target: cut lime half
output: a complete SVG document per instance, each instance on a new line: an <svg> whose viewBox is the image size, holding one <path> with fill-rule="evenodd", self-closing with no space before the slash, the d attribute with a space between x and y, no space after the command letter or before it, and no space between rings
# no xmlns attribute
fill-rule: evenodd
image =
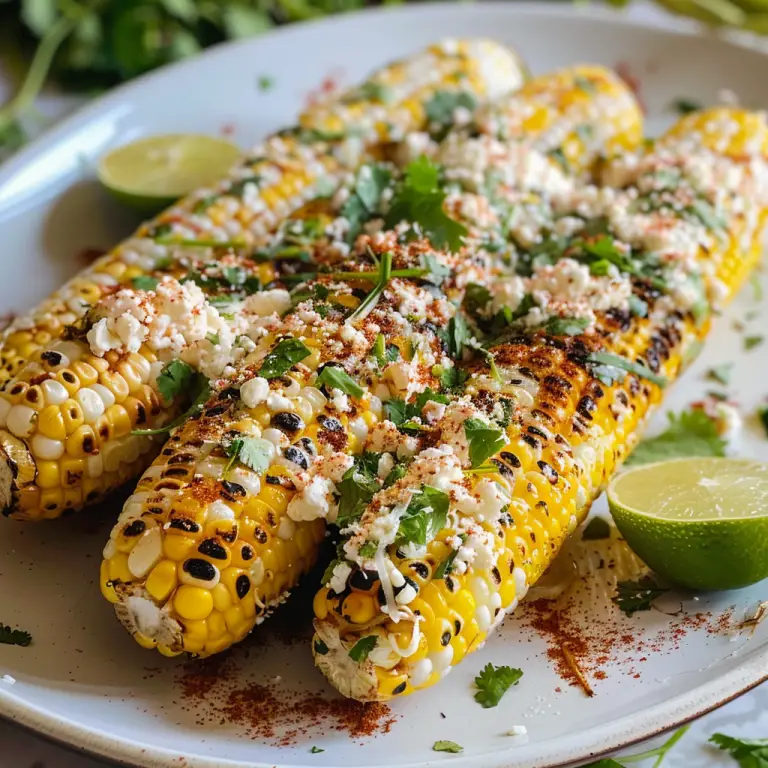
<svg viewBox="0 0 768 768"><path fill-rule="evenodd" d="M747 459L698 457L674 460L641 466L618 475L608 488L609 505L617 527L635 553L654 571L671 582L688 588L704 590L721 590L747 586L768 577L768 464Z"/></svg>
<svg viewBox="0 0 768 768"><path fill-rule="evenodd" d="M193 134L167 134L147 137L110 151L99 160L98 175L101 182L115 197L130 206L144 212L157 211L198 188L212 184L230 169L242 152L236 145L222 138Z"/></svg>

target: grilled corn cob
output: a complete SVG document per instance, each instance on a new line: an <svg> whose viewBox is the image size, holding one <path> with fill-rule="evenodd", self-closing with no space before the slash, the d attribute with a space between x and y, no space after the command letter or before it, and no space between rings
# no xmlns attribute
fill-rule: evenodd
<svg viewBox="0 0 768 768"><path fill-rule="evenodd" d="M216 197L206 190L167 212L94 267L97 272L107 265L118 276L101 280L101 287L88 283L88 297L76 279L78 299L45 306L41 316L50 327L42 334L29 329L11 334L8 339L34 339L32 346L14 347L32 360L0 394L0 444L9 470L0 498L5 514L24 519L51 518L94 501L142 471L152 457L156 443L150 435L131 435L131 430L154 429L170 422L185 405L183 397L161 404L146 393L154 387L163 362L169 362L167 349L136 347L130 361L122 360L113 341L101 350L95 345L95 329L88 340L84 331L61 346L47 344L79 316L89 306L101 304L81 318L90 330L106 305L113 315L147 301L146 296L112 298L122 282L139 289L167 274L181 279L194 273L187 263L191 257L210 262L229 249L211 247L220 242L246 252L255 249L258 261L312 257L312 240L322 236L326 219L308 216L309 205L269 237L264 224L268 214L270 227L310 194L317 195L321 189L307 178L329 182L329 163L334 164L336 184L346 178L348 172L333 154L330 142L318 139L320 129L303 129L299 135L272 138L245 176L241 168L233 177L246 206L233 205L232 194ZM514 55L493 43L460 44L460 54L445 51L439 77L433 77L430 88L417 83L420 98L439 95L457 79L463 81L462 93L480 103L486 91L499 92L502 79L514 88L522 75ZM285 182L274 178L278 164L302 176L303 193L287 202L264 188L260 197L258 184ZM259 267L259 281L253 282L246 273L234 275L251 294L279 276L266 262ZM268 314L284 306L265 295L251 298L244 310L250 321L262 310ZM175 300L184 319L175 317L174 324L194 321L189 313L205 314L178 285ZM48 383L28 391L41 375L68 379L68 397ZM398 80L402 62L377 74L379 81ZM90 384L108 378L109 394L96 387L103 403L99 405ZM81 381L67 366L69 361L90 371ZM390 107L396 109L410 98L402 87ZM90 399L84 415L77 406L78 398ZM216 366L202 366L209 377L221 373ZM427 56L440 59L441 47L435 46ZM415 112L409 128L422 127ZM249 216L259 220L258 228L244 220ZM204 355L222 358L209 348ZM475 47L483 62L472 58ZM274 207L274 213L265 212L265 204ZM221 187L231 190L232 178ZM37 412L43 417L38 429ZM382 107L370 107L379 115Z"/></svg>
<svg viewBox="0 0 768 768"><path fill-rule="evenodd" d="M277 223L307 200L335 188L347 169L356 167L368 152L377 154L376 135L358 136L357 126L374 120L380 127L391 120L402 134L424 128L424 106L445 92L464 94L465 99L477 104L520 86L525 71L514 53L491 41L450 41L379 70L369 82L377 85L348 93L343 100L351 102L342 108L334 102L308 110L300 119L300 129L291 129L257 144L228 177L211 189L203 189L179 202L71 280L27 315L17 318L4 333L0 350L0 383L14 376L26 361L59 339L65 326L81 318L88 307L136 277L165 268L172 254L162 240L187 238L220 241L234 240L258 245ZM403 79L414 71L423 73L415 81ZM393 139L381 128L382 137L389 142ZM382 98L386 88L392 98Z"/></svg>
<svg viewBox="0 0 768 768"><path fill-rule="evenodd" d="M759 255L768 213L768 127L763 116L723 108L688 116L646 156L619 158L606 172L612 188L587 187L559 200L567 234L544 233L547 244L504 289L507 315L489 317L493 296L473 315L479 325L491 331L484 360L463 364L466 377L462 394L443 406L442 414L421 438L424 446L397 481L375 492L368 506L349 521L329 583L315 596L315 663L343 694L363 701L384 700L433 685L483 642L553 560L567 536L583 521L589 506L637 440L638 429L661 398L664 382L675 378L708 326L708 310L733 294Z"/></svg>
<svg viewBox="0 0 768 768"><path fill-rule="evenodd" d="M519 87L527 76L523 62L508 50L491 41L477 40L447 40L429 47L422 53L394 63L373 75L370 79L338 98L334 97L311 106L302 114L299 121L302 128L329 134L347 131L352 125L360 140L377 143L399 142L420 125L438 133L455 120L452 111L460 108L468 121L480 101L494 100ZM435 82L441 83L440 91L436 91Z"/></svg>
<svg viewBox="0 0 768 768"><path fill-rule="evenodd" d="M171 655L184 650L202 655L218 652L241 639L293 585L317 556L317 542L324 528L322 517L346 516L349 501L335 501L335 489L341 486L354 495L361 453L398 439L398 429L388 421L382 430L383 399L405 401L441 387L453 364L446 352L458 343L463 327L451 319L468 283L490 284L496 274L508 271L505 234L516 231L505 212L518 202L535 207L541 216L547 208L548 185L561 192L568 187L568 178L542 154L538 166L546 171L532 184L528 168L510 164L500 143L483 172L498 204L495 210L475 189L476 179L455 174L443 192L429 187L437 182L437 169L422 159L407 167L405 177L391 188L381 180L387 166L363 166L351 189L333 199L344 214L328 229L344 239L360 224L352 215L372 181L378 185L379 204L364 225L373 233L356 238L353 263L334 264L335 274L318 274L294 293L294 309L273 325L237 377L224 385L202 414L176 433L128 502L104 552L101 577L102 590L124 624L141 644ZM409 215L419 207L417 222L423 234L449 241L459 223L437 217L445 194L444 205L467 229L460 253L442 251L413 232ZM285 359L284 377L266 378L263 356ZM246 443L266 453L260 463L242 452ZM435 208L425 217L423 204L432 198ZM331 250L342 253L350 247L337 241ZM390 217L394 230L376 231ZM518 138L508 144L508 152L518 151ZM625 130L625 122L616 121L615 131ZM293 348L300 364L291 365ZM374 471L388 471L387 461Z"/></svg>

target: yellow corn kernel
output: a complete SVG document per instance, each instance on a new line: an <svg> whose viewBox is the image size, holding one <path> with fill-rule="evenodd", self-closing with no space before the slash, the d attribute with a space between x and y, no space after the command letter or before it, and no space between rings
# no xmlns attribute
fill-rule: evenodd
<svg viewBox="0 0 768 768"><path fill-rule="evenodd" d="M223 614L232 606L233 602L229 592L224 584L217 584L211 591L215 610Z"/></svg>
<svg viewBox="0 0 768 768"><path fill-rule="evenodd" d="M207 618L213 609L213 600L210 591L201 588L188 585L181 585L175 593L173 601L174 607L178 613L183 619L190 620L202 620Z"/></svg>
<svg viewBox="0 0 768 768"><path fill-rule="evenodd" d="M74 373L74 372L68 369L59 370L55 375L55 379L64 386L71 395L74 395L80 388L80 382L78 377Z"/></svg>
<svg viewBox="0 0 768 768"><path fill-rule="evenodd" d="M84 423L84 417L81 406L75 400L71 399L61 405L61 412L65 429L67 434L71 434Z"/></svg>
<svg viewBox="0 0 768 768"><path fill-rule="evenodd" d="M140 632L136 631L133 636L137 643L142 647L149 650L154 649L157 645L157 641L148 637Z"/></svg>
<svg viewBox="0 0 768 768"><path fill-rule="evenodd" d="M59 487L61 482L61 477L58 462L52 461L38 461L37 468L37 484L44 489L50 489Z"/></svg>
<svg viewBox="0 0 768 768"><path fill-rule="evenodd" d="M342 605L342 615L349 621L354 624L364 625L372 621L379 611L379 607L377 601L371 596L363 593L355 592L351 592L345 599Z"/></svg>
<svg viewBox="0 0 768 768"><path fill-rule="evenodd" d="M324 587L317 591L313 599L313 611L316 618L322 621L328 617L328 595L329 591L327 587Z"/></svg>
<svg viewBox="0 0 768 768"><path fill-rule="evenodd" d="M226 623L223 614L217 611L213 611L206 621L207 625L209 642L214 641L222 637L227 631Z"/></svg>
<svg viewBox="0 0 768 768"><path fill-rule="evenodd" d="M239 634L246 623L245 615L241 605L234 605L224 611L225 622L229 631L235 635Z"/></svg>
<svg viewBox="0 0 768 768"><path fill-rule="evenodd" d="M265 484L261 489L259 493L258 498L270 507L279 516L283 515L287 508L290 497L288 492L281 488ZM270 473L272 468L270 467Z"/></svg>
<svg viewBox="0 0 768 768"><path fill-rule="evenodd" d="M387 697L400 694L405 693L408 686L408 679L406 674L385 670L377 666L375 670L378 681L378 692L380 696Z"/></svg>
<svg viewBox="0 0 768 768"><path fill-rule="evenodd" d="M95 452L96 450L96 440L93 428L89 425L81 425L66 439L66 453L70 456L76 458L83 458Z"/></svg>
<svg viewBox="0 0 768 768"><path fill-rule="evenodd" d="M115 397L116 402L120 403L128 396L129 392L128 385L120 374L110 370L100 372L99 382L109 389Z"/></svg>
<svg viewBox="0 0 768 768"><path fill-rule="evenodd" d="M165 536L163 543L163 550L166 557L170 560L180 565L187 559L192 556L197 544L196 540L185 535Z"/></svg>
<svg viewBox="0 0 768 768"><path fill-rule="evenodd" d="M73 362L71 366L74 373L77 375L83 386L89 387L93 384L97 383L98 379L98 371L91 365L81 360Z"/></svg>
<svg viewBox="0 0 768 768"><path fill-rule="evenodd" d="M133 427L127 411L121 404L114 404L108 408L104 414L111 425L114 439L130 434Z"/></svg>
<svg viewBox="0 0 768 768"><path fill-rule="evenodd" d="M134 579L127 566L128 556L126 553L117 553L108 560L108 567L109 579L112 581L118 581L124 583L129 583Z"/></svg>
<svg viewBox="0 0 768 768"><path fill-rule="evenodd" d="M162 604L167 600L177 585L177 578L176 563L171 560L162 560L154 567L147 578L146 585L146 589L155 601Z"/></svg>
<svg viewBox="0 0 768 768"><path fill-rule="evenodd" d="M78 485L80 481L86 473L86 463L85 459L70 457L66 456L61 459L60 464L61 482L64 487Z"/></svg>

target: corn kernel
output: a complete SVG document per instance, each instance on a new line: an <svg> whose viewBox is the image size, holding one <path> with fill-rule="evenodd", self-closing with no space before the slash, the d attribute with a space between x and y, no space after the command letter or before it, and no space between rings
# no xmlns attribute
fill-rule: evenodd
<svg viewBox="0 0 768 768"><path fill-rule="evenodd" d="M147 578L146 584L146 588L150 595L159 603L164 603L175 589L177 585L176 563L171 560L161 560L152 570Z"/></svg>
<svg viewBox="0 0 768 768"><path fill-rule="evenodd" d="M213 600L210 591L201 588L188 585L181 585L175 593L173 602L176 610L183 619L190 620L202 620L207 618L213 609Z"/></svg>

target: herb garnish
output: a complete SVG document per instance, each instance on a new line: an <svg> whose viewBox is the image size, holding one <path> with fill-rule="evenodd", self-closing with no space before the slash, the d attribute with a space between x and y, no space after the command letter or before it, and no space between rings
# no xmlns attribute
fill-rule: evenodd
<svg viewBox="0 0 768 768"><path fill-rule="evenodd" d="M612 600L626 616L631 617L637 612L650 610L654 601L669 590L658 585L651 576L643 576L639 581L618 581L616 593Z"/></svg>
<svg viewBox="0 0 768 768"><path fill-rule="evenodd" d="M721 733L715 733L708 741L730 755L738 763L741 768L768 768L768 739L758 739L752 740L735 738Z"/></svg>
<svg viewBox="0 0 768 768"><path fill-rule="evenodd" d="M349 658L358 663L366 660L371 651L376 647L377 641L377 635L370 635L360 639L349 651L348 654Z"/></svg>
<svg viewBox="0 0 768 768"><path fill-rule="evenodd" d="M475 700L485 708L491 708L497 706L506 691L520 680L523 675L522 670L505 666L496 667L489 662L475 679L475 684L479 690L474 696Z"/></svg>
<svg viewBox="0 0 768 768"><path fill-rule="evenodd" d="M460 753L463 751L463 747L457 743L449 740L439 740L434 743L432 750L437 752Z"/></svg>
<svg viewBox="0 0 768 768"><path fill-rule="evenodd" d="M696 456L708 456L721 457L725 455L726 441L719 436L715 422L702 409L692 409L678 414L668 413L669 425L665 431L657 436L642 441L630 455L626 463L628 465L636 465L669 459Z"/></svg>
<svg viewBox="0 0 768 768"><path fill-rule="evenodd" d="M506 445L507 439L503 431L489 425L477 418L469 418L464 423L464 430L469 446L469 452L471 467L476 468L483 464L487 459L494 455Z"/></svg>
<svg viewBox="0 0 768 768"><path fill-rule="evenodd" d="M317 377L314 385L319 388L324 385L330 389L337 389L346 394L353 397L358 398L362 397L365 391L344 369L338 366L326 365Z"/></svg>
<svg viewBox="0 0 768 768"><path fill-rule="evenodd" d="M10 626L0 623L0 644L14 645L22 647L28 647L32 641L32 637L30 633L19 629L12 629Z"/></svg>
<svg viewBox="0 0 768 768"><path fill-rule="evenodd" d="M707 378L725 386L729 384L733 367L733 363L724 363L713 367L707 371Z"/></svg>
<svg viewBox="0 0 768 768"><path fill-rule="evenodd" d="M744 347L746 351L751 350L763 343L765 337L761 336L749 336L744 338Z"/></svg>
<svg viewBox="0 0 768 768"><path fill-rule="evenodd" d="M268 379L272 379L282 376L295 365L311 354L310 350L304 343L297 339L290 337L280 341L265 358L259 371L258 375Z"/></svg>
<svg viewBox="0 0 768 768"><path fill-rule="evenodd" d="M224 449L225 454L231 458L224 471L224 478L237 461L257 472L264 472L268 469L272 453L270 444L264 438L246 437L233 439Z"/></svg>
<svg viewBox="0 0 768 768"><path fill-rule="evenodd" d="M441 91L436 92L424 105L425 112L430 124L430 133L435 141L442 141L446 136L454 124L454 114L456 109L461 108L473 113L477 106L477 101L473 93L462 91Z"/></svg>
<svg viewBox="0 0 768 768"><path fill-rule="evenodd" d="M429 486L423 484L420 490L413 495L409 504L400 520L398 532L398 543L412 543L423 546L430 542L445 526L451 498L445 493Z"/></svg>
<svg viewBox="0 0 768 768"><path fill-rule="evenodd" d="M154 291L158 285L161 279L147 275L140 275L132 278L132 285L135 290Z"/></svg>
<svg viewBox="0 0 768 768"><path fill-rule="evenodd" d="M656 374L643 364L633 361L621 356L606 352L593 352L586 358L586 362L592 364L592 374L601 381L608 386L624 380L626 373L632 373L650 381L662 388L668 383L666 377Z"/></svg>
<svg viewBox="0 0 768 768"><path fill-rule="evenodd" d="M442 207L447 195L440 185L438 167L429 160L425 155L407 165L402 181L396 190L386 220L387 227L393 227L404 220L417 224L436 248L446 248L454 252L459 250L467 230L462 224L448 216Z"/></svg>

